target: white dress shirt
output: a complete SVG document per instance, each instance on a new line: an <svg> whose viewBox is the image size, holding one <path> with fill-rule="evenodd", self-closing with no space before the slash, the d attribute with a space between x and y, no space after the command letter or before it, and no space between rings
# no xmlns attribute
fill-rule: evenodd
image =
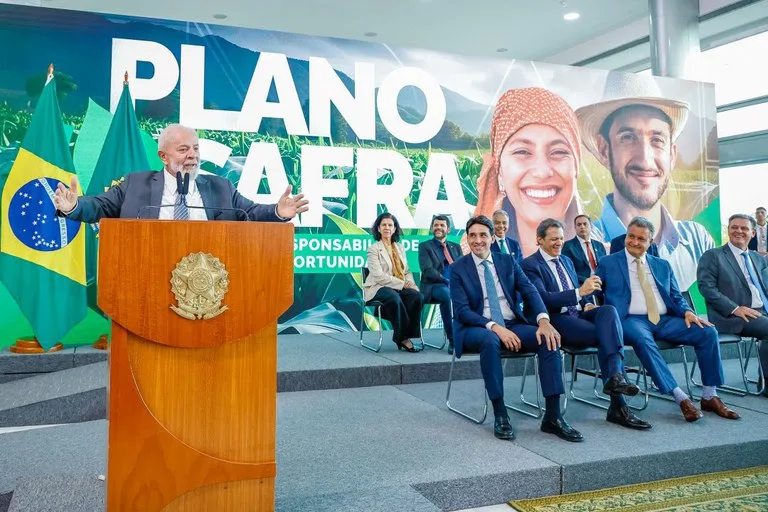
<svg viewBox="0 0 768 512"><path fill-rule="evenodd" d="M628 262L631 297L628 313L634 315L647 315L648 311L644 293L639 281L637 265L635 262L635 257L631 255L628 251L625 251ZM646 255L644 254L640 259L644 267L646 278L650 283L652 291L657 303L658 312L660 316L667 314L667 308L665 303L659 292L651 270L647 264Z"/></svg>
<svg viewBox="0 0 768 512"><path fill-rule="evenodd" d="M577 240L578 240L590 268L590 275L594 275L594 269L591 268L589 253L587 249L587 244L591 244L591 240L585 240L577 235ZM593 248L591 248L595 264L597 264L597 255Z"/></svg>
<svg viewBox="0 0 768 512"><path fill-rule="evenodd" d="M165 171L162 171L164 179L163 194L160 205L175 205L178 198L176 178ZM203 207L204 205L201 196L194 180L190 180L189 188L186 199L187 206ZM208 220L207 215L205 210L197 208L191 208L189 211L189 220ZM172 220L174 213L174 206L167 206L160 208L159 217L160 220Z"/></svg>
<svg viewBox="0 0 768 512"><path fill-rule="evenodd" d="M556 265L554 261L555 257L550 255L540 248L539 252L546 261L560 292L564 291L562 284L558 275ZM560 264L563 268L567 284L568 284L570 289L574 290L576 299L576 307L580 312L582 308L578 302L580 301L581 297L578 287L575 287L569 276L561 259ZM561 313L566 313L569 309L566 307L561 307Z"/></svg>
<svg viewBox="0 0 768 512"><path fill-rule="evenodd" d="M761 226L756 224L757 249L758 252L764 252L768 251L767 243L768 229L768 224Z"/></svg>
<svg viewBox="0 0 768 512"><path fill-rule="evenodd" d="M490 270L495 284L496 292L499 298L500 307L504 320L511 320L515 318L515 314L507 300L499 280L492 257L492 253L489 253L487 260L490 265ZM483 312L482 316L486 318L491 318L488 296L485 283L485 267L481 262L486 261L480 258L471 252L477 270L483 294ZM542 318L550 319L547 313L540 313L536 319L537 323ZM486 325L487 329L491 329L495 322L489 321Z"/></svg>
<svg viewBox="0 0 768 512"><path fill-rule="evenodd" d="M751 294L752 300L750 307L754 309L763 307L763 305L759 291L752 282L752 280L750 276L743 257L742 258L742 253L748 253L748 251L743 251L729 242L728 245L734 256L746 280Z"/></svg>

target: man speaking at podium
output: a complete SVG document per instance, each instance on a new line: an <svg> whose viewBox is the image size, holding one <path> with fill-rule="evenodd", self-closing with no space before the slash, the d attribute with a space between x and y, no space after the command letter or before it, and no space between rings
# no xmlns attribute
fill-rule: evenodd
<svg viewBox="0 0 768 512"><path fill-rule="evenodd" d="M167 220L247 220L273 222L287 221L309 209L302 193L292 198L290 185L280 198L277 204L265 205L256 204L241 195L227 179L213 175L199 175L200 158L198 136L193 129L177 124L171 124L162 131L158 139L158 154L164 165L164 172L146 171L128 174L120 184L95 197L77 196L78 180L73 176L69 189L60 183L54 197L54 204L59 212L70 219L90 223L98 222L102 218L145 218Z"/></svg>

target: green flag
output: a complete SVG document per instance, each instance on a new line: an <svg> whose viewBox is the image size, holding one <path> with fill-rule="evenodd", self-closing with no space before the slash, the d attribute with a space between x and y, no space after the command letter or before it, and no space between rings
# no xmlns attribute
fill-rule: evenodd
<svg viewBox="0 0 768 512"><path fill-rule="evenodd" d="M48 78L23 141L3 187L0 205L0 278L28 321L41 345L47 350L60 341L86 315L85 237L86 227L79 223L55 215L54 192L60 183L69 186L71 178L75 175L67 136L64 129L51 67Z"/></svg>
<svg viewBox="0 0 768 512"><path fill-rule="evenodd" d="M88 187L87 195L98 195L118 184L128 173L149 170L146 151L130 94L128 82L126 77L122 93ZM98 312L96 286L98 251L98 225L92 225L86 236L86 250L87 256L86 269L88 288L88 305Z"/></svg>

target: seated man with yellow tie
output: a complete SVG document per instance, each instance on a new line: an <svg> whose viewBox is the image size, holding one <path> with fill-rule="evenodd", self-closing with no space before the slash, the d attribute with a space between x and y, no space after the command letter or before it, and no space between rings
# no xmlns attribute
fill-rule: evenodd
<svg viewBox="0 0 768 512"><path fill-rule="evenodd" d="M419 264L421 272L420 287L426 303L438 303L446 336L449 341L449 353L453 348L452 322L449 285L450 279L450 265L458 258L463 255L459 244L447 240L447 236L451 229L450 222L446 215L435 215L432 220L431 229L434 238L419 244Z"/></svg>
<svg viewBox="0 0 768 512"><path fill-rule="evenodd" d="M681 390L661 354L656 339L694 347L701 372L703 385L701 409L729 419L739 419L738 413L729 409L716 394L716 387L724 383L717 330L710 323L696 316L681 294L670 264L665 260L646 254L655 232L653 224L645 217L635 217L629 222L624 250L605 257L601 260L595 273L602 281L604 303L615 307L622 321L625 345L631 346L661 392L673 395L687 422L694 422L704 416L687 394Z"/></svg>

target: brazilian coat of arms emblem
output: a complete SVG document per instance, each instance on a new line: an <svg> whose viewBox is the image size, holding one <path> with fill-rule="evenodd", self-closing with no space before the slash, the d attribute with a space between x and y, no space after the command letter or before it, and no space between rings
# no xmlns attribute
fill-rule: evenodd
<svg viewBox="0 0 768 512"><path fill-rule="evenodd" d="M228 309L227 305L222 305L222 301L228 289L229 283L229 275L223 263L217 258L208 253L199 252L190 254L182 259L171 273L171 287L178 304L169 306L175 313L189 320L211 319L216 317Z"/></svg>

